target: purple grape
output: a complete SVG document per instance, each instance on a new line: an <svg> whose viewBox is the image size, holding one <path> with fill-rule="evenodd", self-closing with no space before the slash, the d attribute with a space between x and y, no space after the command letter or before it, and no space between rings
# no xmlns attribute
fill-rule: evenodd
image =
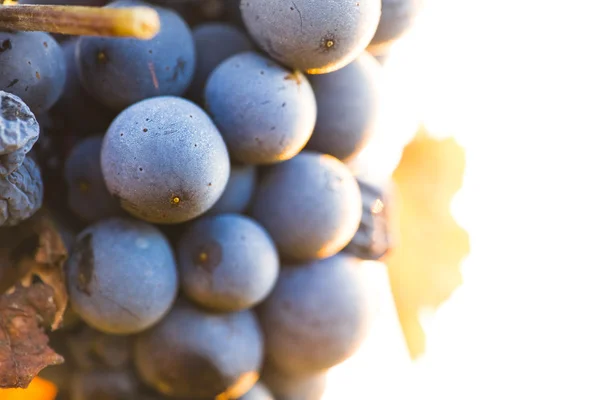
<svg viewBox="0 0 600 400"><path fill-rule="evenodd" d="M276 247L268 233L255 221L245 216L233 214L222 214L216 216L200 218L192 223L179 242L177 250L182 288L185 294L196 303L209 309L224 311L238 311L252 307L264 299L274 287L279 269L279 260Z"/></svg>
<svg viewBox="0 0 600 400"><path fill-rule="evenodd" d="M338 252L349 243L359 226L362 213L361 195L357 182L345 165L331 156L305 151L288 161L276 165L267 170L258 185L253 203L251 214L260 224L264 226L276 243L281 254L289 259L302 260L328 257Z"/></svg>
<svg viewBox="0 0 600 400"><path fill-rule="evenodd" d="M265 333L266 358L281 370L297 374L316 372L335 366L353 354L366 336L371 322L372 308L369 298L363 269L359 260L343 254L340 254L330 258L296 266L282 268L279 279L274 290L260 308L259 317Z"/></svg>
<svg viewBox="0 0 600 400"><path fill-rule="evenodd" d="M285 65L313 74L328 73L343 67L357 57L367 46L375 34L381 13L381 1L331 0L298 0L291 2L274 2L270 0L242 0L240 6L244 22L250 34L260 47L272 57Z"/></svg>

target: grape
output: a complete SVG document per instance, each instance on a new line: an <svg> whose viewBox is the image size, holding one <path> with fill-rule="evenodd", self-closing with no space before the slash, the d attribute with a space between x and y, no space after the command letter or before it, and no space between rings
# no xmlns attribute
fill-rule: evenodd
<svg viewBox="0 0 600 400"><path fill-rule="evenodd" d="M65 61L62 50L54 38L43 32L0 32L0 90L9 92L21 98L29 107L36 114L50 109L53 104L59 99L65 85L66 73Z"/></svg>
<svg viewBox="0 0 600 400"><path fill-rule="evenodd" d="M4 177L0 177L0 227L7 226L13 226L29 218L41 207L43 199L43 185L41 175L39 168L35 162L31 157L26 157L21 165L14 171L10 174Z"/></svg>
<svg viewBox="0 0 600 400"><path fill-rule="evenodd" d="M246 51L252 50L253 45L244 33L234 26L227 24L214 22L203 24L194 28L193 35L197 57L194 77L186 95L186 97L192 100L198 104L202 104L204 100L204 91L207 79L212 71L223 61L233 55Z"/></svg>
<svg viewBox="0 0 600 400"><path fill-rule="evenodd" d="M109 191L120 199L121 206L134 216L155 223L178 223L193 219L205 212L215 203L224 191L230 171L229 158L225 144L217 129L205 112L189 101L174 97L158 97L139 102L123 111L113 122L105 136L101 156L102 172Z"/></svg>
<svg viewBox="0 0 600 400"><path fill-rule="evenodd" d="M367 335L373 316L365 259L378 259L389 250L390 240L383 186L368 185L355 164L380 128L382 69L378 61L405 28L392 25L404 24L414 0L295 0L288 2L264 0L38 0L43 4L88 5L111 8L147 6L157 11L162 29L148 40L102 35L127 33L130 22L145 32L153 27L139 20L124 23L107 15L85 21L56 8L55 28L94 23L94 35L74 37L6 30L0 34L0 227L7 231L34 214L44 203L41 223L48 217L56 231L39 231L37 217L17 230L33 229L42 236L44 254L58 258L56 232L69 252L64 265L64 280L69 300L60 336L49 332L50 344L68 360L64 366L47 368L42 375L56 383L64 400L164 400L168 399L317 400L324 395L327 371L353 355ZM19 274L6 262L0 280L11 285Z"/></svg>
<svg viewBox="0 0 600 400"><path fill-rule="evenodd" d="M141 100L152 97L168 95L180 95L184 93L192 80L195 63L194 44L189 27L175 12L161 7L152 6L160 15L161 30L152 40L94 37L88 36L80 38L76 52L78 59L78 73L84 87L102 103L116 110L120 110ZM107 7L121 7L146 4L138 1L125 0L112 3Z"/></svg>
<svg viewBox="0 0 600 400"><path fill-rule="evenodd" d="M278 400L320 400L325 390L327 381L326 372L320 372L296 375L286 373L267 363L262 372L261 378Z"/></svg>
<svg viewBox="0 0 600 400"><path fill-rule="evenodd" d="M275 2L271 0L242 0L240 4L243 20L250 34L260 47L272 57L286 65L313 74L328 73L343 67L357 57L367 46L375 33L381 13L381 1L331 0L299 0L288 2Z"/></svg>
<svg viewBox="0 0 600 400"><path fill-rule="evenodd" d="M231 164L230 176L224 191L218 201L209 210L205 215L213 215L227 213L244 213L250 204L256 186L257 176L257 171L256 167L247 165L239 165Z"/></svg>
<svg viewBox="0 0 600 400"><path fill-rule="evenodd" d="M250 214L269 232L276 243L281 254L294 260L306 260L316 258L324 258L335 254L348 244L357 230L361 219L362 209L359 187L355 179L345 165L333 157L312 152L303 152L290 160L271 167L262 178L258 185Z"/></svg>
<svg viewBox="0 0 600 400"><path fill-rule="evenodd" d="M254 164L269 164L289 159L298 153L305 145L310 137L316 121L316 104L314 94L307 79L301 73L293 73L255 52L245 52L233 56L224 61L211 73L206 84L205 97L207 108L223 136L233 159L241 163Z"/></svg>
<svg viewBox="0 0 600 400"><path fill-rule="evenodd" d="M102 143L102 136L95 136L80 141L72 151L65 163L65 178L68 189L68 202L71 210L86 222L95 222L102 219L121 215L121 210L117 200L111 196L107 189L103 179L100 163L100 155Z"/></svg>
<svg viewBox="0 0 600 400"><path fill-rule="evenodd" d="M223 0L152 0L149 2L155 4L175 10L182 16L190 26L193 26L203 22L219 20L224 16L225 9Z"/></svg>
<svg viewBox="0 0 600 400"><path fill-rule="evenodd" d="M246 393L246 394L239 398L239 400L276 400L266 386L260 382L257 382L252 388L251 390Z"/></svg>
<svg viewBox="0 0 600 400"><path fill-rule="evenodd" d="M70 334L68 338L67 344L72 361L79 370L112 369L126 367L131 360L131 346L132 342L131 337L125 336L109 335L95 330L87 326L83 326L82 328Z"/></svg>
<svg viewBox="0 0 600 400"><path fill-rule="evenodd" d="M111 121L115 116L115 112L109 109L99 102L84 89L77 74L77 65L76 50L78 38L72 38L61 43L65 58L66 68L66 81L63 93L59 100L54 106L51 111L55 117L60 117L60 121L63 125L63 130L66 130L69 134L80 137L105 132Z"/></svg>
<svg viewBox="0 0 600 400"><path fill-rule="evenodd" d="M393 243L393 239L390 231L389 220L389 213L386 208L389 204L389 194L383 189L364 182L358 179L363 205L363 212L360 225L358 230L353 238L343 251L353 255L362 259L375 260L381 259L390 249Z"/></svg>
<svg viewBox="0 0 600 400"><path fill-rule="evenodd" d="M173 397L213 398L220 395L224 398L241 396L251 388L258 376L258 370L262 362L263 340L259 325L251 311L225 314L208 314L183 302L174 307L170 313L156 326L138 336L134 346L134 360L136 368L142 380L155 389Z"/></svg>
<svg viewBox="0 0 600 400"><path fill-rule="evenodd" d="M140 332L158 322L170 309L175 299L178 279L174 256L167 240L158 229L144 222L119 218L111 218L92 225L80 233L66 266L69 293L73 308L88 325L105 333L118 334L130 334Z"/></svg>
<svg viewBox="0 0 600 400"><path fill-rule="evenodd" d="M318 113L315 129L307 145L308 149L332 155L341 160L347 160L353 157L366 146L374 131L380 104L380 78L382 74L382 68L370 53L364 52L356 60L339 70L328 74L310 76L309 80L313 88L317 101Z"/></svg>
<svg viewBox="0 0 600 400"><path fill-rule="evenodd" d="M111 400L136 399L136 395L138 390L138 382L134 374L128 370L100 370L96 371L79 372L74 375L71 381L70 388L71 400Z"/></svg>
<svg viewBox="0 0 600 400"><path fill-rule="evenodd" d="M18 168L22 163L26 155L31 149L38 139L40 131L39 125L35 117L29 108L19 97L0 90L0 178L9 174Z"/></svg>
<svg viewBox="0 0 600 400"><path fill-rule="evenodd" d="M248 217L234 214L223 214L218 216L200 218L191 225L179 242L177 250L182 289L190 299L207 308L222 311L239 311L253 306L264 299L273 288L278 275L279 261L275 245L265 229Z"/></svg>
<svg viewBox="0 0 600 400"><path fill-rule="evenodd" d="M369 52L376 55L384 54L392 43L399 39L411 24L417 7L417 0L382 0L382 6L380 22L368 48Z"/></svg>
<svg viewBox="0 0 600 400"><path fill-rule="evenodd" d="M272 293L260 307L259 317L265 333L265 345L267 357L278 368L293 373L304 373L320 371L335 366L353 354L364 338L370 325L372 308L369 303L367 287L364 283L364 271L359 260L343 254L339 254L333 257L296 266L282 268L279 279Z"/></svg>

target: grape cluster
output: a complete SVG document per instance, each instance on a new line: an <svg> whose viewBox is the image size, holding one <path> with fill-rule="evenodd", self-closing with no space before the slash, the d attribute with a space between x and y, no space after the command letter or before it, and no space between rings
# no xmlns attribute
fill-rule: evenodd
<svg viewBox="0 0 600 400"><path fill-rule="evenodd" d="M41 3L102 6L115 8L144 5L154 8L160 17L161 31L151 40L84 36L70 38L39 32L0 32L0 227L11 227L31 217L44 204L63 220L70 254L64 268L70 301L63 328L50 334L52 346L67 359L64 365L46 368L41 375L58 384L61 399L171 399L318 400L324 391L327 370L352 356L369 330L373 309L365 282L366 267L362 259L379 259L388 248L385 223L381 218L383 189L359 182L347 164L368 145L375 129L381 90L381 67L376 58L403 33L413 12L410 0L298 0L286 2L267 0L157 0L149 1L55 0Z"/></svg>

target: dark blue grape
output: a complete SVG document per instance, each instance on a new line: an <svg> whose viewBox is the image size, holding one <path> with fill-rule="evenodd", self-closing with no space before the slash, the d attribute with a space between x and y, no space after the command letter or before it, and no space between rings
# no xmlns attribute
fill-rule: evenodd
<svg viewBox="0 0 600 400"><path fill-rule="evenodd" d="M70 384L70 400L114 400L135 399L138 392L139 382L132 371L125 369L123 370L114 370L78 371L72 378Z"/></svg>
<svg viewBox="0 0 600 400"><path fill-rule="evenodd" d="M103 332L113 334L130 334L140 332L158 322L170 309L176 297L178 286L178 279L174 256L167 239L158 229L147 223L128 219L112 218L100 222L87 228L78 235L76 244L67 263L67 280L72 307L88 325Z"/></svg>
<svg viewBox="0 0 600 400"><path fill-rule="evenodd" d="M100 163L100 156L103 136L95 136L80 141L71 152L65 163L64 175L67 186L68 203L71 210L85 222L95 222L108 217L119 216L122 212L118 202L108 191L103 178Z"/></svg>
<svg viewBox="0 0 600 400"><path fill-rule="evenodd" d="M382 8L380 21L374 36L371 41L368 47L369 52L376 55L380 55L385 53L389 47L405 33L411 24L416 13L418 5L418 0L382 0Z"/></svg>
<svg viewBox="0 0 600 400"><path fill-rule="evenodd" d="M250 34L260 47L272 57L286 65L312 74L332 72L348 64L366 48L375 33L381 13L381 1L331 0L297 0L293 2L274 2L270 0L242 0L240 5L243 19Z"/></svg>
<svg viewBox="0 0 600 400"><path fill-rule="evenodd" d="M257 382L252 388L251 390L238 399L241 400L275 400L274 396L271 393L267 387L261 382Z"/></svg>
<svg viewBox="0 0 600 400"><path fill-rule="evenodd" d="M317 111L315 97L308 80L300 73L293 73L265 57L253 52L245 52L233 56L224 61L212 72L206 84L205 97L207 108L223 136L233 159L241 163L252 164L272 164L289 159L297 154L306 144L312 133L316 119Z"/></svg>
<svg viewBox="0 0 600 400"><path fill-rule="evenodd" d="M365 272L358 259L342 254L330 258L296 266L282 268L276 287L260 308L259 318L265 333L265 345L267 358L277 367L291 373L306 373L320 371L337 365L353 354L367 334L371 319L372 310L365 281Z"/></svg>
<svg viewBox="0 0 600 400"><path fill-rule="evenodd" d="M18 97L10 93L0 91L0 177L4 177L14 171L21 165L27 154L38 139L40 131L39 125L35 117L27 105Z"/></svg>
<svg viewBox="0 0 600 400"><path fill-rule="evenodd" d="M190 26L194 26L200 23L211 21L216 21L220 20L224 17L225 7L223 0L151 0L148 2L172 9L179 13L186 21Z"/></svg>
<svg viewBox="0 0 600 400"><path fill-rule="evenodd" d="M358 154L368 143L375 130L380 106L380 78L382 74L381 65L368 53L364 51L356 60L339 70L328 74L310 76L309 80L316 96L318 112L315 129L307 145L308 149L331 155L343 161L347 160Z"/></svg>
<svg viewBox="0 0 600 400"><path fill-rule="evenodd" d="M211 72L223 61L233 55L246 51L252 50L253 46L251 42L247 36L235 26L223 23L214 22L202 24L193 29L193 35L197 57L195 74L186 96L198 104L203 104L205 84Z"/></svg>
<svg viewBox="0 0 600 400"><path fill-rule="evenodd" d="M10 174L4 177L0 177L0 227L16 225L32 216L41 207L43 199L43 184L40 171L37 165L31 157L26 157L21 165L14 171Z"/></svg>
<svg viewBox="0 0 600 400"><path fill-rule="evenodd" d="M327 380L327 371L320 371L315 373L303 374L289 374L275 367L271 364L267 363L264 368L261 375L262 381L266 384L277 400L321 400L326 388Z"/></svg>
<svg viewBox="0 0 600 400"><path fill-rule="evenodd" d="M109 191L120 199L121 206L134 216L154 223L179 223L195 218L213 206L224 191L229 176L230 166L226 146L219 132L205 112L190 101L174 97L158 97L139 102L123 111L111 125L104 139L101 160L102 172Z"/></svg>
<svg viewBox="0 0 600 400"><path fill-rule="evenodd" d="M230 176L224 191L218 201L209 210L205 215L214 215L228 213L237 213L241 214L245 212L251 201L256 186L257 176L257 171L255 166L245 165L239 165L231 164Z"/></svg>
<svg viewBox="0 0 600 400"><path fill-rule="evenodd" d="M391 205L390 193L384 189L364 182L358 179L360 188L363 206L363 212L359 228L355 235L343 251L353 255L364 260L379 260L391 249L395 241L392 235L390 223L390 214L387 208Z"/></svg>
<svg viewBox="0 0 600 400"><path fill-rule="evenodd" d="M258 322L251 311L225 314L212 314L206 313L182 301L156 326L136 338L134 349L134 360L137 371L144 382L164 394L173 397L207 398L236 398L247 392L253 385L258 377L258 370L262 362L263 340Z"/></svg>
<svg viewBox="0 0 600 400"><path fill-rule="evenodd" d="M195 64L195 52L191 31L183 19L173 11L161 7L153 6L159 14L161 26L160 32L151 40L144 40L121 38L89 37L81 37L78 43L77 51L79 76L84 87L102 103L112 108L119 110L146 98L168 95L180 95L184 93L192 80ZM138 1L124 0L109 4L108 7L121 7L146 4Z"/></svg>
<svg viewBox="0 0 600 400"><path fill-rule="evenodd" d="M35 114L49 110L61 96L65 83L66 71L63 53L58 43L49 34L42 32L0 32L0 90L6 91L16 95L22 99Z"/></svg>
<svg viewBox="0 0 600 400"><path fill-rule="evenodd" d="M62 96L54 106L51 111L55 120L61 123L59 127L61 136L66 134L76 137L87 136L106 131L110 123L115 116L115 112L99 102L89 94L83 87L79 79L77 72L77 62L75 53L77 45L78 38L72 38L61 43L65 58L66 68L67 74L65 87Z"/></svg>
<svg viewBox="0 0 600 400"><path fill-rule="evenodd" d="M69 358L76 368L80 370L114 369L126 367L131 360L132 355L131 352L132 338L129 336L121 336L105 334L95 330L87 326L83 326L79 330L69 333L67 344L69 352L64 356Z"/></svg>
<svg viewBox="0 0 600 400"><path fill-rule="evenodd" d="M276 247L269 235L259 224L247 217L235 214L223 214L217 216L201 218L193 222L179 241L177 252L182 288L185 294L193 301L206 308L222 311L237 311L249 308L263 300L273 288L278 275L279 263Z"/></svg>
<svg viewBox="0 0 600 400"><path fill-rule="evenodd" d="M362 212L361 196L358 184L348 168L338 160L328 155L305 151L290 160L274 166L267 170L258 185L253 202L251 214L270 234L275 241L281 254L286 257L297 260L303 260L328 257L338 252L349 243L358 228Z"/></svg>

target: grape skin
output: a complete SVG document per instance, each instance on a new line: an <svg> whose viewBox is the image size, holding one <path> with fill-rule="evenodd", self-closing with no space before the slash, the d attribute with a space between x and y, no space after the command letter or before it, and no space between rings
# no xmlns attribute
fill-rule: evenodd
<svg viewBox="0 0 600 400"><path fill-rule="evenodd" d="M205 215L214 215L228 213L236 213L241 214L245 212L250 204L257 184L257 169L255 166L247 165L231 164L230 176L224 191L217 202L211 207Z"/></svg>
<svg viewBox="0 0 600 400"><path fill-rule="evenodd" d="M98 370L85 372L81 371L76 372L71 379L70 386L70 400L79 400L132 399L136 398L138 382L134 374L128 370Z"/></svg>
<svg viewBox="0 0 600 400"><path fill-rule="evenodd" d="M62 95L50 111L53 117L58 118L63 125L61 128L73 137L84 137L100 133L104 133L112 121L116 116L116 112L110 109L98 101L85 90L78 76L76 50L78 41L78 37L72 37L61 43L65 59L66 69L66 81Z"/></svg>
<svg viewBox="0 0 600 400"><path fill-rule="evenodd" d="M152 40L143 40L123 38L110 38L86 36L80 37L76 52L78 60L78 72L80 80L89 93L105 105L119 111L137 102L151 97L171 95L176 96L182 95L187 89L192 79L195 66L195 51L190 29L180 16L171 10L156 6L152 6L159 14L161 25L160 31ZM125 7L135 5L148 5L140 1L122 0L110 4L106 7Z"/></svg>
<svg viewBox="0 0 600 400"><path fill-rule="evenodd" d="M37 211L41 208L43 200L43 184L39 168L35 162L31 157L27 156L19 167L10 174L4 177L0 177L0 227L14 226L29 218Z"/></svg>
<svg viewBox="0 0 600 400"><path fill-rule="evenodd" d="M216 22L200 24L194 28L192 32L197 56L195 71L193 79L187 92L186 97L200 105L204 103L204 92L207 79L212 72L221 62L234 55L245 51L249 51L253 49L253 44L245 34L235 26L228 24Z"/></svg>
<svg viewBox="0 0 600 400"><path fill-rule="evenodd" d="M227 393L233 397L242 395L251 388L258 376L258 370L262 362L263 338L258 322L251 311L223 314L211 314L200 310L184 302L180 302L158 325L137 337L134 346L134 360L137 371L144 382L163 394L174 397L212 398L221 395L225 398Z"/></svg>
<svg viewBox="0 0 600 400"><path fill-rule="evenodd" d="M62 50L54 38L45 32L0 32L0 90L9 92L21 98L35 114L41 113L50 109L58 100L62 93L66 79L66 66Z"/></svg>
<svg viewBox="0 0 600 400"><path fill-rule="evenodd" d="M40 130L40 126L34 115L25 102L17 96L7 92L0 91L0 177L4 177L14 171L22 164L25 157L39 138Z"/></svg>
<svg viewBox="0 0 600 400"><path fill-rule="evenodd" d="M353 354L366 336L372 319L372 308L370 304L368 291L365 285L365 271L359 260L344 254L339 254L330 258L299 265L283 267L280 273L280 277L271 295L260 307L259 316L265 335L266 354L269 361L278 368L291 374L302 374L318 372L335 366Z"/></svg>
<svg viewBox="0 0 600 400"><path fill-rule="evenodd" d="M348 244L359 227L362 211L360 191L357 182L345 165L333 157L313 152L305 151L290 160L276 165L265 171L257 188L251 212L252 217L264 226L276 243L282 256L298 261L329 257L335 254Z"/></svg>
<svg viewBox="0 0 600 400"><path fill-rule="evenodd" d="M272 289L278 276L279 266L279 259L275 245L265 229L250 218L234 214L224 214L201 218L193 222L180 240L177 249L182 288L189 299L206 308L223 312L238 311L252 307L264 299Z"/></svg>
<svg viewBox="0 0 600 400"><path fill-rule="evenodd" d="M86 222L92 223L103 219L121 215L122 211L117 200L108 192L102 175L100 163L100 155L103 136L95 136L83 140L77 143L66 160L64 174L68 192L68 203L71 210Z"/></svg>
<svg viewBox="0 0 600 400"><path fill-rule="evenodd" d="M327 374L323 371L305 374L289 374L277 368L268 362L262 370L261 378L271 391L277 400L320 400L325 391L327 382Z"/></svg>
<svg viewBox="0 0 600 400"><path fill-rule="evenodd" d="M223 136L233 160L246 164L271 164L290 159L303 149L309 139L315 125L317 113L315 97L308 80L301 74L290 71L257 53L245 52L233 56L224 61L211 73L206 84L205 97L207 108Z"/></svg>
<svg viewBox="0 0 600 400"><path fill-rule="evenodd" d="M127 367L132 358L131 346L132 342L132 336L112 335L100 332L85 325L69 333L65 342L68 349L68 354L77 369L84 371L103 369L117 369Z"/></svg>
<svg viewBox="0 0 600 400"><path fill-rule="evenodd" d="M316 127L306 148L331 155L343 161L347 161L358 154L369 142L376 128L378 113L380 107L381 85L380 78L383 72L378 62L368 52L363 52L356 60L341 69L331 73L322 75L310 75L309 79L316 96L318 111Z"/></svg>
<svg viewBox="0 0 600 400"><path fill-rule="evenodd" d="M229 177L230 167L227 149L219 132L205 112L194 104L184 99L175 97L157 97L137 103L126 109L114 120L105 136L101 153L101 164L103 176L109 192L120 199L121 206L135 217L154 223L181 223L198 217L215 204L225 189Z"/></svg>
<svg viewBox="0 0 600 400"><path fill-rule="evenodd" d="M331 0L298 0L291 2L274 2L270 0L242 0L240 6L243 20L250 34L260 47L273 58L288 66L313 74L319 74L332 72L345 66L358 56L367 46L375 33L381 14L381 1Z"/></svg>
<svg viewBox="0 0 600 400"><path fill-rule="evenodd" d="M102 221L88 227L79 234L66 266L66 271L69 295L74 311L90 326L100 331L111 334L133 334L147 329L162 319L167 313L175 300L178 288L178 277L174 255L166 238L158 229L144 222L121 218L111 218Z"/></svg>
<svg viewBox="0 0 600 400"><path fill-rule="evenodd" d="M368 51L375 55L379 56L385 54L389 47L403 35L410 26L415 16L417 9L419 0L382 0L382 8L381 17L375 34L368 47Z"/></svg>

